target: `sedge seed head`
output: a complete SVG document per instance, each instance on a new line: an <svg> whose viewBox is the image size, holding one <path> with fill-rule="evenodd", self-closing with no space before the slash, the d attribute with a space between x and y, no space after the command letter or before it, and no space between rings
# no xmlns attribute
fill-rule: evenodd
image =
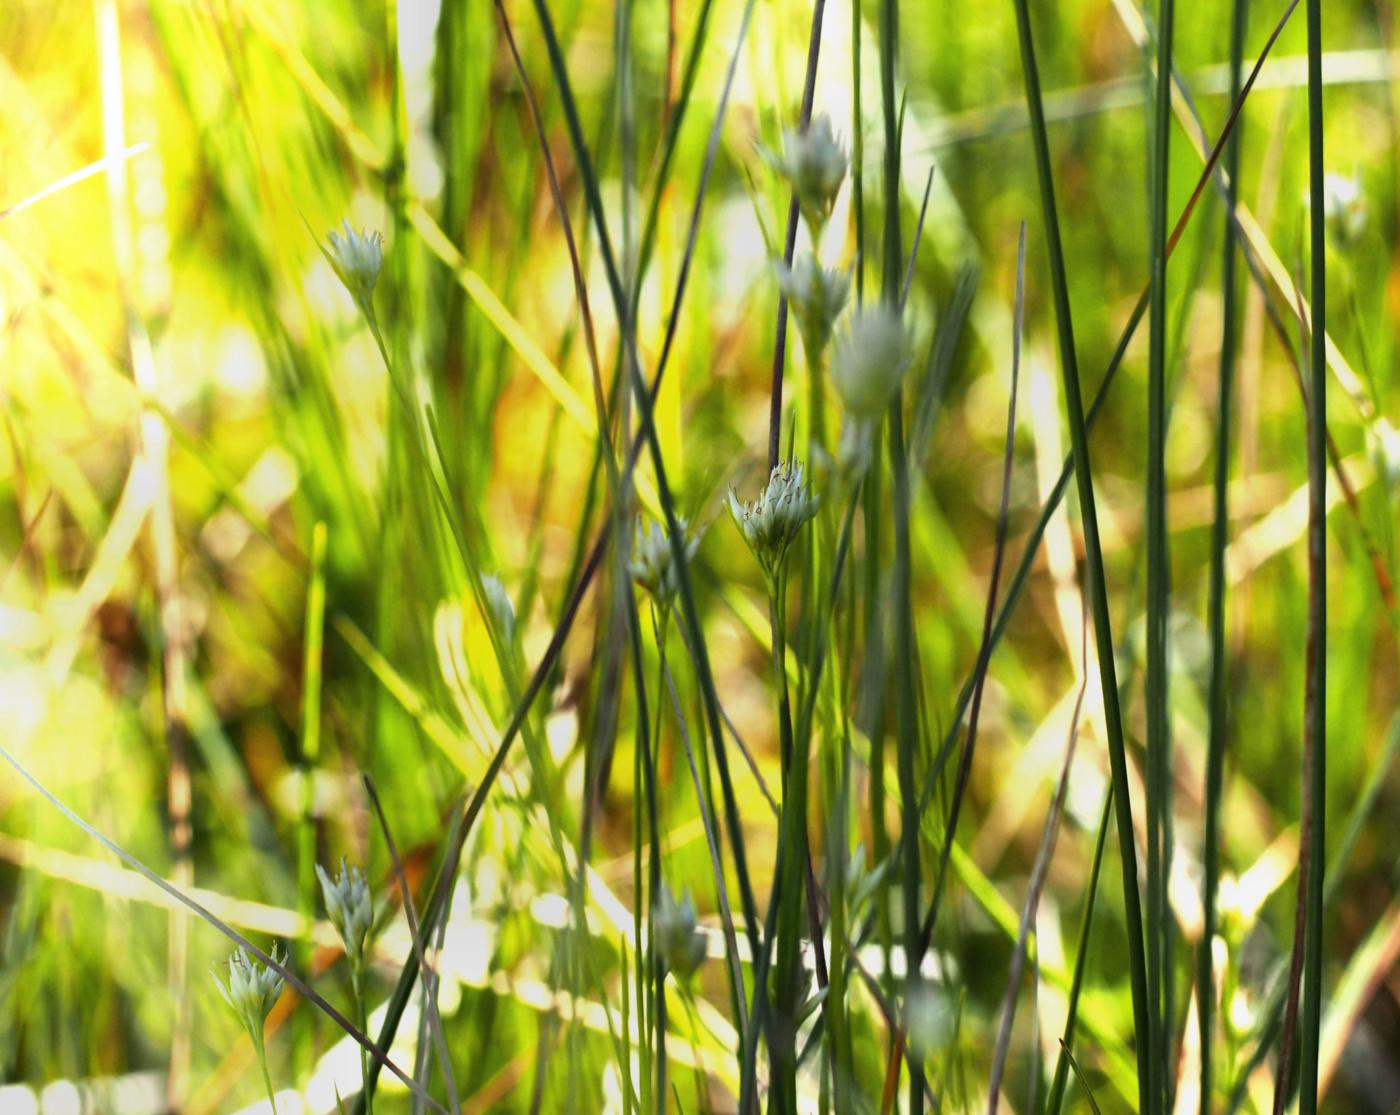
<svg viewBox="0 0 1400 1115"><path fill-rule="evenodd" d="M326 256L335 272L360 307L368 314L372 314L372 293L382 266L383 258L383 241L380 232L355 231L346 219L340 232L333 230L327 236Z"/></svg>
<svg viewBox="0 0 1400 1115"><path fill-rule="evenodd" d="M699 927L695 905L689 890L684 891L678 900L668 885L663 883L655 912L655 930L660 954L669 970L683 980L694 974L704 960L706 949L705 934Z"/></svg>
<svg viewBox="0 0 1400 1115"><path fill-rule="evenodd" d="M361 870L342 859L337 875L333 878L317 863L316 870L320 883L329 919L344 943L347 957L353 970L358 970L363 963L365 943L373 921L373 906L367 882Z"/></svg>
<svg viewBox="0 0 1400 1115"><path fill-rule="evenodd" d="M821 267L813 255L807 253L789 266L780 259L773 264L780 290L792 306L809 362L816 361L829 343L835 324L846 304L849 295L850 277L846 273Z"/></svg>
<svg viewBox="0 0 1400 1115"><path fill-rule="evenodd" d="M804 465L800 462L785 462L773 469L767 483L756 499L750 503L741 502L732 490L727 498L730 512L744 539L770 580L778 576L789 548L801 529L817 512L818 500L807 484Z"/></svg>
<svg viewBox="0 0 1400 1115"><path fill-rule="evenodd" d="M679 576L674 563L672 549L663 524L656 522L645 523L639 516L636 525L629 570L634 580L654 597L659 605L669 606L679 588ZM677 516L677 522L682 534L684 553L687 561L693 556L699 540L684 538L689 527L684 518Z"/></svg>
<svg viewBox="0 0 1400 1115"><path fill-rule="evenodd" d="M894 398L910 361L908 336L899 315L893 310L883 306L863 310L855 315L848 330L837 340L831 366L831 379L849 415L856 420L872 420L880 417Z"/></svg>
<svg viewBox="0 0 1400 1115"><path fill-rule="evenodd" d="M836 140L828 116L820 115L811 120L805 130L789 129L784 132L783 150L780 155L768 154L770 163L790 184L797 198L799 208L815 239L829 218L847 170L847 155Z"/></svg>
<svg viewBox="0 0 1400 1115"><path fill-rule="evenodd" d="M251 957L243 948L239 947L228 957L226 978L221 980L217 971L213 973L214 982L222 997L238 1017L255 1042L261 1039L263 1023L283 990L284 980L278 972ZM285 964L285 958L275 946L270 955L279 964Z"/></svg>

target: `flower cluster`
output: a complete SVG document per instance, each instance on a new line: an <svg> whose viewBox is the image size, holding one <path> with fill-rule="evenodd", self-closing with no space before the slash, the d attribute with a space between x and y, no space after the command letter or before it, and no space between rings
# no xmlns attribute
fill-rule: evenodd
<svg viewBox="0 0 1400 1115"><path fill-rule="evenodd" d="M663 525L655 522L645 525L639 516L636 526L629 569L634 580L649 592L662 607L669 606L679 588L679 574L675 567L671 545ZM677 523L682 535L683 552L687 561L694 553L699 540L684 538L689 525L678 515Z"/></svg>
<svg viewBox="0 0 1400 1115"><path fill-rule="evenodd" d="M365 314L373 318L372 293L382 266L383 254L382 236L377 232L355 231L347 221L343 222L343 234L332 230L327 237L329 246L325 250L326 256L335 272Z"/></svg>
<svg viewBox="0 0 1400 1115"><path fill-rule="evenodd" d="M256 1046L262 1047L264 1021L283 990L284 980L279 973L251 957L241 946L228 958L226 983L214 972L213 979L221 995L239 1018ZM285 964L285 958L275 946L270 956L277 964Z"/></svg>
<svg viewBox="0 0 1400 1115"><path fill-rule="evenodd" d="M816 362L829 342L836 322L847 302L850 286L850 276L840 271L827 269L820 266L814 256L808 254L800 258L790 267L780 259L774 265L780 290L791 304L809 362Z"/></svg>
<svg viewBox="0 0 1400 1115"><path fill-rule="evenodd" d="M788 550L803 525L816 515L818 501L807 485L804 465L800 462L780 463L772 470L768 482L755 501L745 504L731 491L728 497L729 509L747 544L759 562L771 589L775 586Z"/></svg>
<svg viewBox="0 0 1400 1115"><path fill-rule="evenodd" d="M829 217L847 170L847 155L835 140L829 119L823 115L812 120L804 130L785 130L782 155L768 154L769 161L780 174L789 181L797 198L799 208L815 242Z"/></svg>
<svg viewBox="0 0 1400 1115"><path fill-rule="evenodd" d="M363 873L358 867L350 866L342 859L338 874L333 878L317 863L316 868L329 918L344 944L351 970L357 980L363 967L365 945L373 920L373 909L369 889Z"/></svg>
<svg viewBox="0 0 1400 1115"><path fill-rule="evenodd" d="M692 975L704 960L706 952L705 933L698 927L696 910L691 894L687 889L678 901L669 887L663 884L658 899L654 923L659 953L668 970L683 979Z"/></svg>

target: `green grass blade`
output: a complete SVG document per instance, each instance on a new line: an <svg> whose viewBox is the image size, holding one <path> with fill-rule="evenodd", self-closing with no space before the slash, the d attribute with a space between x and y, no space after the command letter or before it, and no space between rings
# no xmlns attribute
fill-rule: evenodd
<svg viewBox="0 0 1400 1115"><path fill-rule="evenodd" d="M783 399L783 385L788 324L788 301L785 294L780 293L777 313L771 381L769 427L769 455L768 466L770 471L779 465ZM798 128L805 131L811 119L820 54L820 42L825 0L813 0L813 9ZM785 233L783 261L790 268L794 257L799 219L798 201L795 189L790 200Z"/></svg>
<svg viewBox="0 0 1400 1115"><path fill-rule="evenodd" d="M1171 914L1166 885L1170 875L1170 749L1168 631L1170 564L1166 480L1167 401L1166 397L1167 323L1167 216L1169 184L1174 0L1161 0L1158 11L1157 50L1149 173L1149 252L1151 271L1149 290L1148 430L1147 445L1145 535L1147 557L1145 703L1146 707L1147 891L1147 980L1150 1005L1145 1036L1149 1051L1148 1112L1163 1112L1168 1106L1169 1027L1167 982L1174 978L1169 947Z"/></svg>
<svg viewBox="0 0 1400 1115"><path fill-rule="evenodd" d="M1213 941L1216 932L1221 855L1220 819L1225 754L1228 741L1225 553L1229 537L1229 509L1228 494L1238 322L1237 277L1239 250L1233 215L1238 192L1242 135L1237 123L1226 147L1223 168L1228 179L1221 287L1222 337L1218 381L1217 443L1214 479L1208 614L1211 660L1208 687L1208 730L1202 859L1204 875L1202 886L1203 926L1197 961L1197 998L1200 1056L1200 1097L1208 1108L1213 1094L1213 1040L1215 1003ZM1249 0L1233 0L1230 45L1230 102L1239 101Z"/></svg>
<svg viewBox="0 0 1400 1115"><path fill-rule="evenodd" d="M1086 904L1077 947L1075 965L1068 1001L1065 1030L1060 1043L1060 1052L1045 1109L1046 1115L1060 1115L1067 1083L1069 1067L1068 1058L1074 1044L1078 1018L1078 1009L1089 952L1089 945L1099 881L1112 807L1113 790L1111 786L1105 798L1087 890Z"/></svg>
<svg viewBox="0 0 1400 1115"><path fill-rule="evenodd" d="M1303 1015L1299 1115L1315 1115L1317 1108L1318 1063L1322 1009L1322 955L1326 826L1326 684L1327 678L1326 425L1326 235L1324 199L1324 138L1321 0L1307 0L1308 105L1310 182L1311 300L1312 306L1308 441L1309 489L1308 553L1309 585L1306 695L1304 850L1300 852L1300 889L1303 885L1303 856L1307 856L1306 931L1303 984Z"/></svg>
<svg viewBox="0 0 1400 1115"><path fill-rule="evenodd" d="M1022 60L1050 262L1065 394L1082 519L1086 566L1094 623L1122 862L1122 883L1135 1029L1139 1036L1138 1049L1140 1107L1145 1113L1154 1109L1148 1084L1152 1078L1148 1043L1142 1039L1151 1032L1132 809L1109 606L1073 330L1067 274L1055 196L1052 164L1027 0L1015 0Z"/></svg>

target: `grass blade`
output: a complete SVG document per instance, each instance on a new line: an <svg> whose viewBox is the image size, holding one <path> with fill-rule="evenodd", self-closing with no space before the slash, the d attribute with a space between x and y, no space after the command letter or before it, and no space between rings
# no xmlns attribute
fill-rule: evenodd
<svg viewBox="0 0 1400 1115"><path fill-rule="evenodd" d="M1225 556L1229 535L1229 484L1232 411L1236 357L1238 299L1237 290L1238 241L1233 216L1238 193L1241 133L1237 122L1226 148L1223 169L1228 179L1221 288L1223 322L1218 382L1217 442L1214 481L1208 613L1211 658L1207 700L1208 728L1203 845L1202 931L1197 960L1197 1001L1199 1029L1201 1102L1208 1107L1213 1093L1213 1039L1215 999L1213 941L1216 932L1221 855L1220 840L1220 815L1228 724L1226 690L1228 672L1225 607ZM1233 0L1230 45L1230 102L1239 101L1248 8L1247 0Z"/></svg>
<svg viewBox="0 0 1400 1115"><path fill-rule="evenodd" d="M1138 1050L1140 1110L1152 1112L1150 1050L1140 1036L1151 1033L1132 809L1107 592L1077 360L1065 260L1059 229L1050 151L1027 0L1015 0L1024 76L1049 254L1063 378L1084 537L1086 568L1093 614L1121 855L1123 893L1135 1029L1139 1036Z"/></svg>
<svg viewBox="0 0 1400 1115"><path fill-rule="evenodd" d="M1170 561L1166 498L1166 465L1167 409L1166 392L1167 298L1167 213L1169 181L1174 0L1160 0L1157 33L1158 46L1149 166L1149 252L1151 268L1149 294L1148 426L1145 541L1147 553L1145 698L1146 710L1146 748L1147 848L1146 852L1148 1028L1137 1040L1146 1039L1149 1050L1148 1112L1162 1112L1168 1107L1170 996L1167 986L1172 977L1167 881L1170 876L1170 750L1168 632Z"/></svg>
<svg viewBox="0 0 1400 1115"><path fill-rule="evenodd" d="M1326 235L1324 202L1324 142L1321 0L1307 0L1308 103L1310 183L1311 305L1308 411L1309 472L1307 676L1305 690L1304 800L1299 868L1299 902L1305 906L1305 927L1299 1115L1315 1115L1318 1104L1318 1071L1322 1002L1322 953L1326 827L1326 680L1327 676L1326 447Z"/></svg>
<svg viewBox="0 0 1400 1115"><path fill-rule="evenodd" d="M778 307L771 381L769 431L769 471L778 466L780 454L783 390L787 333L788 303L786 296L780 292ZM813 0L813 9L799 120L799 130L805 130L810 123L820 54L820 36L826 0ZM794 189L789 205L784 244L784 264L791 268L794 257L799 218L798 198Z"/></svg>
<svg viewBox="0 0 1400 1115"><path fill-rule="evenodd" d="M1069 1056L1074 1043L1078 1014L1078 1008L1089 950L1089 944L1099 880L1111 813L1113 791L1111 786L1105 798L1088 885L1085 910L1077 948L1075 967L1068 1002L1065 1030L1060 1043L1060 1052L1045 1110L1046 1115L1059 1115L1062 1107L1069 1071Z"/></svg>

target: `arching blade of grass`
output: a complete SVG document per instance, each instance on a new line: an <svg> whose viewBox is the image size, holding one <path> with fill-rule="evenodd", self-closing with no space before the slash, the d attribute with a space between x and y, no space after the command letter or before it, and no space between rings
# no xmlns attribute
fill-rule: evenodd
<svg viewBox="0 0 1400 1115"><path fill-rule="evenodd" d="M1233 215L1238 192L1242 137L1238 121L1226 149L1223 170L1228 179L1221 287L1222 335L1218 378L1217 439L1213 494L1214 514L1211 537L1208 614L1211 659L1207 698L1208 724L1203 846L1202 930L1197 959L1197 998L1200 1056L1200 1097L1207 1109L1213 1097L1213 1040L1215 999L1213 945L1217 921L1217 896L1220 874L1220 816L1228 725L1226 691L1228 672L1225 607L1225 557L1229 536L1229 488L1231 433L1236 356L1238 300L1237 283L1238 245ZM1230 96L1232 103L1239 99L1249 0L1233 0L1230 45Z"/></svg>
<svg viewBox="0 0 1400 1115"><path fill-rule="evenodd" d="M1070 427L1085 546L1086 571L1093 614L1122 865L1122 884L1135 1030L1139 1036L1138 1049L1140 1108L1144 1113L1155 1110L1150 1089L1151 1074L1149 1043L1143 1040L1151 1031L1133 818L1108 597L1098 525L1087 431L1081 393L1065 258L1059 230L1052 165L1027 0L1014 0L1020 41L1022 70L1026 89L1050 263L1064 389Z"/></svg>

